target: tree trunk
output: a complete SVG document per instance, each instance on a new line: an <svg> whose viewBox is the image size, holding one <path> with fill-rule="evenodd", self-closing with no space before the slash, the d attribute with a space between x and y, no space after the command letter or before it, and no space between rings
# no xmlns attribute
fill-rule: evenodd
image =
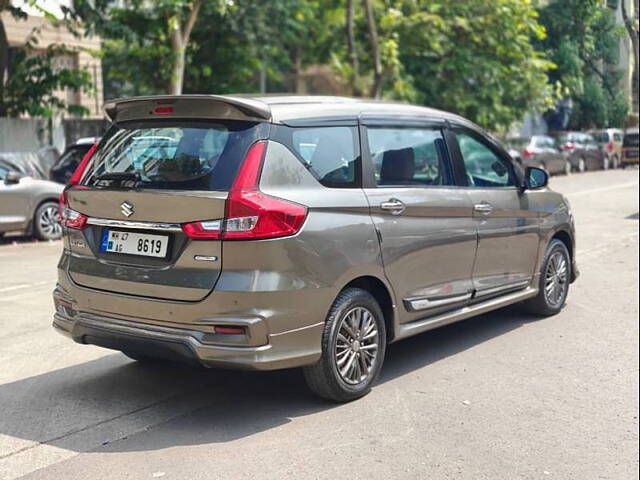
<svg viewBox="0 0 640 480"><path fill-rule="evenodd" d="M382 82L383 78L381 61L378 40L377 28L371 0L363 0L363 4L366 13L371 53L373 58L374 76L373 83L370 92L370 96L374 98L380 98L382 91Z"/></svg>
<svg viewBox="0 0 640 480"><path fill-rule="evenodd" d="M8 41L2 19L0 16L0 117L6 116L5 96L4 93L5 77L8 66Z"/></svg>
<svg viewBox="0 0 640 480"><path fill-rule="evenodd" d="M291 54L292 66L293 64L291 83L291 91L296 94L300 94L303 92L302 71L302 48L300 44L294 46Z"/></svg>
<svg viewBox="0 0 640 480"><path fill-rule="evenodd" d="M622 14L624 23L632 44L634 64L634 70L632 76L634 85L632 85L632 97L635 104L632 109L636 111L638 110L638 97L633 98L633 90L639 88L637 87L638 79L638 74L640 66L639 61L639 42L638 35L639 33L637 19L629 17L626 7L625 0L621 0ZM636 10L636 18L638 14ZM636 9L638 8L636 2Z"/></svg>
<svg viewBox="0 0 640 480"><path fill-rule="evenodd" d="M351 89L351 94L354 96L361 96L362 93L357 85L359 77L359 62L356 50L354 31L354 0L348 0L346 12L346 25L347 39L348 57L350 62L351 70L349 81Z"/></svg>
<svg viewBox="0 0 640 480"><path fill-rule="evenodd" d="M180 95L182 91L185 57L185 47L182 41L182 33L181 31L179 18L176 14L168 20L169 25L171 42L172 64L171 76L169 80L168 91L169 95Z"/></svg>
<svg viewBox="0 0 640 480"><path fill-rule="evenodd" d="M186 51L192 29L197 19L203 0L195 0L192 4L183 28L179 14L172 15L168 19L168 25L171 42L172 56L172 68L171 77L169 81L168 90L169 94L174 95L178 95L182 94L185 67Z"/></svg>

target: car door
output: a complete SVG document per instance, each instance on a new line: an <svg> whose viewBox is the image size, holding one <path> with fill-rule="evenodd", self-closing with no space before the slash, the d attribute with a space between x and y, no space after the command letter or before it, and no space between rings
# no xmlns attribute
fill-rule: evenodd
<svg viewBox="0 0 640 480"><path fill-rule="evenodd" d="M548 161L547 165L550 173L559 173L565 171L565 167L566 161L564 156L561 152L557 147L555 142L551 137L543 136L546 154Z"/></svg>
<svg viewBox="0 0 640 480"><path fill-rule="evenodd" d="M603 152L597 143L592 135L586 134L584 136L584 146L589 170L601 169L603 165Z"/></svg>
<svg viewBox="0 0 640 480"><path fill-rule="evenodd" d="M0 232L4 232L16 230L23 230L28 223L29 219L28 214L30 202L28 192L29 186L24 178L14 182L7 182L5 178L10 170L0 163Z"/></svg>
<svg viewBox="0 0 640 480"><path fill-rule="evenodd" d="M452 150L454 157L465 171L467 184L465 189L473 202L473 213L478 236L478 245L472 276L475 293L473 298L479 300L526 287L532 280L536 263L539 243L539 222L537 213L529 209L528 195L520 189L521 180L506 154L494 142L475 130L461 127L454 129L456 143Z"/></svg>
<svg viewBox="0 0 640 480"><path fill-rule="evenodd" d="M473 286L471 276L477 240L472 214L471 202L464 190L457 187L444 136L443 124L408 124L394 121L367 123L365 118L362 133L364 164L364 188L379 238L385 273L394 291L399 307L399 323L408 322L467 304L472 295Z"/></svg>

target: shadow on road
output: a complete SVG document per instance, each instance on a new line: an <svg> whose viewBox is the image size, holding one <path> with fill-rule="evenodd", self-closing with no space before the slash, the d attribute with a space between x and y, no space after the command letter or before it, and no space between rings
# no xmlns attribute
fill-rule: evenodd
<svg viewBox="0 0 640 480"><path fill-rule="evenodd" d="M165 424L151 435L141 435L133 442L114 442L106 448L111 451L152 450L179 445L221 443L248 436L288 423L290 419L337 407L313 396L307 389L299 370L263 372L209 370L162 363L147 365L123 360L123 355L114 354L92 361L6 384L0 386L0 434L85 452L88 446L69 446L64 437L80 428L87 428L134 411L160 404L171 399L186 403L201 398L209 399L198 409ZM430 332L390 345L379 384L392 380L513 330L532 320L513 308L508 308Z"/></svg>

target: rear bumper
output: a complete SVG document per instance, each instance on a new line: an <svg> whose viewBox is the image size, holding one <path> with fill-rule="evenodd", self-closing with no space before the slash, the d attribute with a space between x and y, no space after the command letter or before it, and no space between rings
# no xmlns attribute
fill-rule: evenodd
<svg viewBox="0 0 640 480"><path fill-rule="evenodd" d="M214 344L206 342L211 332L194 328L178 328L145 323L138 321L115 318L83 312L76 312L66 307L64 299L60 299L57 289L54 294L55 310L53 326L57 331L78 343L95 345L116 350L133 352L154 357L165 358L199 364L209 367L239 368L261 370L269 370L296 367L315 363L320 357L321 351L320 346L323 324L313 325L294 330L266 336L266 344L255 346L238 346Z"/></svg>

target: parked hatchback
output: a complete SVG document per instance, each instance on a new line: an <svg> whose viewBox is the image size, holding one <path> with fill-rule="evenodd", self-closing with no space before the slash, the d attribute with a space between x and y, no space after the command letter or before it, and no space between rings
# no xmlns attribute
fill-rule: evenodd
<svg viewBox="0 0 640 480"><path fill-rule="evenodd" d="M598 130L591 132L592 135L596 141L603 155L603 169L614 168L614 169L619 168L621 161L621 156L623 140L623 134L622 130L610 128L608 129Z"/></svg>
<svg viewBox="0 0 640 480"><path fill-rule="evenodd" d="M605 158L604 153L602 152L593 136L589 134L580 132L566 132L558 134L556 140L561 149L568 155L574 171L583 172L587 170L595 170L604 168Z"/></svg>
<svg viewBox="0 0 640 480"><path fill-rule="evenodd" d="M511 156L519 163L523 166L535 166L544 169L551 174L563 173L570 174L572 170L572 165L569 159L569 156L561 151L553 138L543 135L534 135L536 136L513 138L508 141Z"/></svg>
<svg viewBox="0 0 640 480"><path fill-rule="evenodd" d="M640 160L639 149L640 140L639 136L638 127L629 129L625 132L622 150L622 167L624 168L630 165L638 164Z"/></svg>
<svg viewBox="0 0 640 480"><path fill-rule="evenodd" d="M58 198L62 191L62 186L46 180L34 178L16 170L13 165L0 160L0 238L8 232L18 231L33 235L42 240L58 240L62 235L62 227L59 222L58 207Z"/></svg>
<svg viewBox="0 0 640 480"><path fill-rule="evenodd" d="M54 181L59 183L66 184L71 178L76 169L83 158L95 143L101 139L98 137L86 137L78 140L67 148L50 170L50 178Z"/></svg>
<svg viewBox="0 0 640 480"><path fill-rule="evenodd" d="M499 143L462 117L422 107L323 97L285 97L253 98L187 95L132 98L109 103L105 109L113 124L74 185L68 186L61 199L66 236L54 298L54 327L78 342L120 350L134 359L177 358L208 366L272 369L301 367L312 391L334 401L349 401L367 393L380 373L388 343L522 301L539 316L560 312L576 274L573 218L566 199L547 188L547 173L538 168L519 169Z"/></svg>

